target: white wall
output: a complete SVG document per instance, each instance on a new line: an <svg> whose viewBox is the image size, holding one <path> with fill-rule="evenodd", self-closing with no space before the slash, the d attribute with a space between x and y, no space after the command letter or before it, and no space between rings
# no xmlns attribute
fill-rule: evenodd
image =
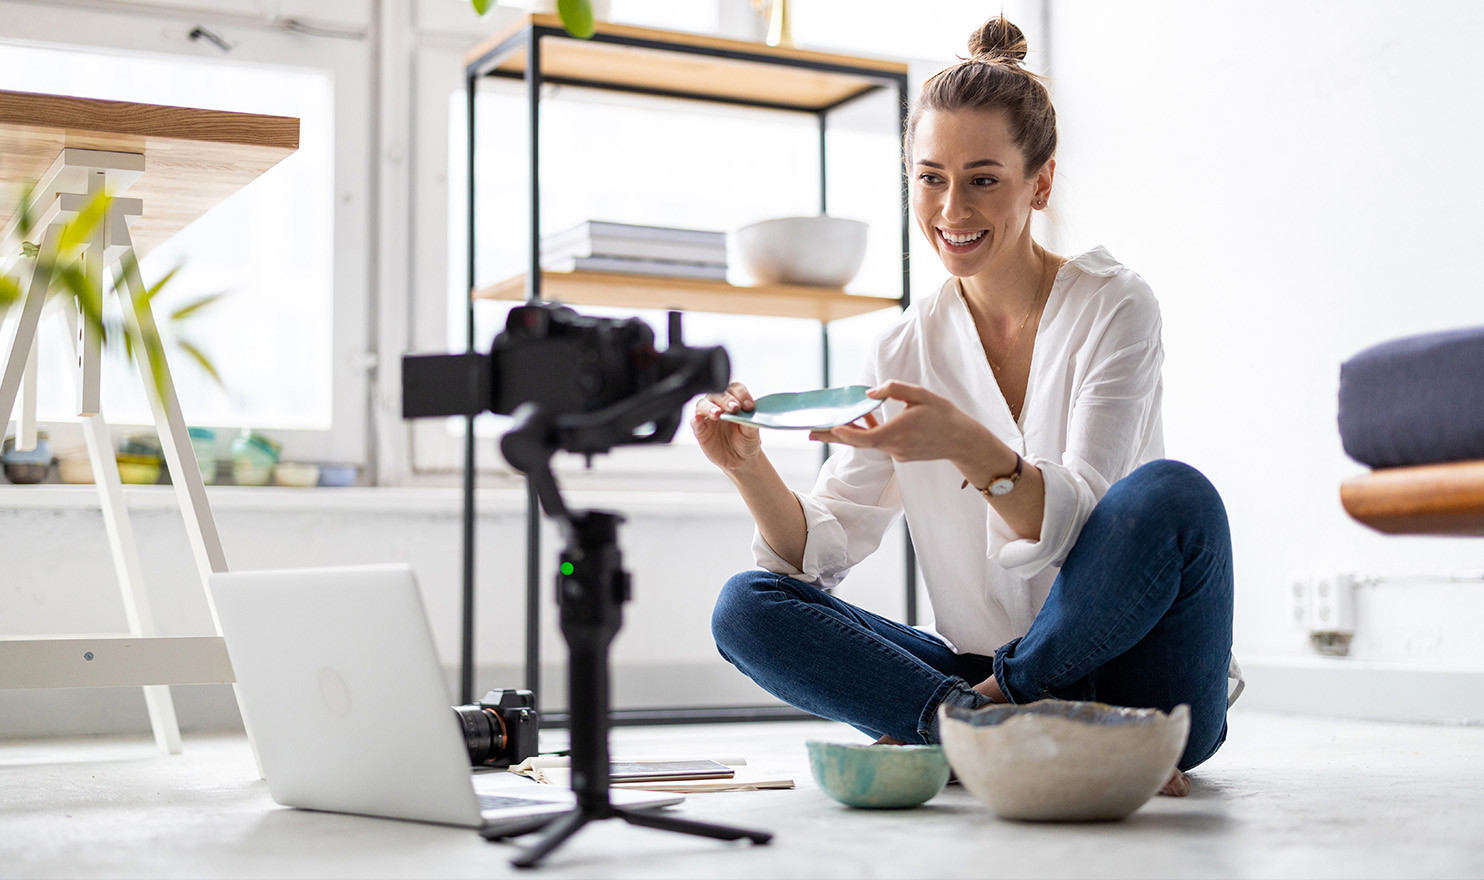
<svg viewBox="0 0 1484 880"><path fill-rule="evenodd" d="M710 639L709 616L718 587L732 574L751 567L751 522L734 492L638 493L579 489L568 494L572 506L620 510L629 517L620 534L625 566L633 577L633 601L624 606L625 624L612 650L615 706L623 708L758 705L775 702L719 657ZM455 694L461 645L461 498L455 490L421 489L274 490L222 486L207 490L230 568L237 570L390 562L409 562L418 576L432 631ZM0 486L0 636L125 632L126 623L95 492L91 487L43 486ZM482 490L478 501L475 689L522 686L524 681L525 491ZM125 492L159 635L207 635L213 630L173 493L168 487L130 487ZM0 690L0 737L148 729L141 690L122 689ZM545 530L541 586L543 707L565 707L565 644L559 633L551 586L558 536ZM882 613L902 614L901 543L890 542L851 578L850 597ZM183 725L192 728L236 725L236 707L226 687L173 687Z"/></svg>
<svg viewBox="0 0 1484 880"><path fill-rule="evenodd" d="M1051 70L1062 135L1054 202L1061 248L1073 253L1100 242L1150 282L1164 306L1167 450L1209 474L1227 500L1236 545L1238 651L1252 656L1305 653L1306 634L1290 625L1289 573L1333 571L1409 575L1456 571L1484 573L1484 543L1476 539L1383 537L1347 519L1337 499L1340 481L1364 469L1343 455L1335 423L1339 363L1362 348L1399 335L1484 323L1484 297L1474 276L1474 253L1484 228L1484 127L1478 47L1484 35L1484 6L1467 0L1403 5L1378 2L1260 2L1197 4L1155 0L1054 0ZM1469 630L1448 621L1484 619L1484 587L1477 583L1419 585L1397 582L1360 590L1355 656L1447 668L1484 670Z"/></svg>

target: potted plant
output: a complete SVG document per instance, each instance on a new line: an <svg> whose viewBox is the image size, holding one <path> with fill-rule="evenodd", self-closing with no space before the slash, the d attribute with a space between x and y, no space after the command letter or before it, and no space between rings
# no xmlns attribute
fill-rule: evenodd
<svg viewBox="0 0 1484 880"><path fill-rule="evenodd" d="M595 19L591 0L557 0L556 9L564 28L573 36L585 39L590 38L595 32ZM477 14L483 16L496 4L496 0L471 0L472 5Z"/></svg>
<svg viewBox="0 0 1484 880"><path fill-rule="evenodd" d="M151 378L158 392L165 392L164 344L157 325L141 327L136 334L104 316L104 288L90 279L84 260L87 245L95 230L107 215L111 198L100 194L63 225L55 253L46 253L30 239L37 231L31 212L31 192L28 188L21 193L17 226L22 242L22 268L40 269L49 280L47 296L73 296L80 318L94 330L106 344L122 344L130 356L140 347L153 368ZM190 318L219 298L220 294L212 294L194 300L172 311L165 318L179 349L220 384L220 376L207 353L182 333ZM16 278L0 272L0 316L25 298L25 289ZM142 294L138 302L139 310L146 310L179 270L178 265ZM137 264L124 266L126 272L137 272Z"/></svg>

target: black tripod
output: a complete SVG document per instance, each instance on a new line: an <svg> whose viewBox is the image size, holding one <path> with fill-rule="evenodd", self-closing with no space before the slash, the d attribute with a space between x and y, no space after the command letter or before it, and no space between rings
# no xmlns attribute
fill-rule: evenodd
<svg viewBox="0 0 1484 880"><path fill-rule="evenodd" d="M572 787L577 802L575 811L520 823L482 828L480 834L493 842L545 828L545 836L511 861L517 867L536 867L542 859L591 821L619 818L631 824L725 840L748 839L759 845L771 841L772 833L728 827L614 806L610 801L609 712L610 708L608 650L622 623L622 604L630 598L630 577L623 569L616 528L623 518L612 511L568 511L550 469L550 457L563 441L569 430L582 431L561 418L548 420L533 403L516 410L516 425L502 440L502 450L511 464L528 475L546 512L561 524L566 539L556 580L561 630L569 648L569 685ZM643 418L640 408L630 418Z"/></svg>

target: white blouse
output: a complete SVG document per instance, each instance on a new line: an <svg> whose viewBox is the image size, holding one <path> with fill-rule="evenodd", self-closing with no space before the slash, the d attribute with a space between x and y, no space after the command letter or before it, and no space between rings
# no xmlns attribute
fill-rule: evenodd
<svg viewBox="0 0 1484 880"><path fill-rule="evenodd" d="M1163 457L1161 316L1149 285L1099 247L1070 260L1057 273L1037 330L1025 401L1018 423L1010 414L955 278L913 304L875 342L861 381L873 386L892 379L917 384L946 397L1041 470L1046 488L1040 540L1020 539L973 488L961 489L962 474L948 461L896 462L880 451L842 446L825 464L810 495L797 494L809 526L802 570L796 570L756 535L753 548L760 567L829 589L839 584L852 567L876 549L887 529L905 512L934 613L935 628L957 651L988 655L1029 628L1090 512L1111 484L1144 463ZM904 407L901 402L887 401L882 410L888 419Z"/></svg>

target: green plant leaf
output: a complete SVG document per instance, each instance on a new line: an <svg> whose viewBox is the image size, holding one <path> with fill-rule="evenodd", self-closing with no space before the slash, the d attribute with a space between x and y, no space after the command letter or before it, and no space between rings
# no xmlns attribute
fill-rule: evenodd
<svg viewBox="0 0 1484 880"><path fill-rule="evenodd" d="M141 295L138 305L141 310L148 307L158 293L163 290L175 275L183 268L183 264L178 264L151 287L147 289L145 293Z"/></svg>
<svg viewBox="0 0 1484 880"><path fill-rule="evenodd" d="M183 321L211 305L226 294L216 293L203 296L185 304L170 314L169 318L172 323Z"/></svg>
<svg viewBox="0 0 1484 880"><path fill-rule="evenodd" d="M200 368L206 372L220 388L225 388L225 384L210 358L197 345L186 339L177 338L176 345L196 362Z"/></svg>
<svg viewBox="0 0 1484 880"><path fill-rule="evenodd" d="M99 333L101 337L106 338L102 305L101 292L91 284L80 263L73 261L53 266L53 277L61 282L60 286L63 291L70 293L75 297L81 319Z"/></svg>
<svg viewBox="0 0 1484 880"><path fill-rule="evenodd" d="M39 255L40 249L39 245L32 242L26 241L22 243L22 252L25 257L34 259Z"/></svg>
<svg viewBox="0 0 1484 880"><path fill-rule="evenodd" d="M495 4L495 0L472 0L472 5L476 13L480 16L484 16Z"/></svg>
<svg viewBox="0 0 1484 880"><path fill-rule="evenodd" d="M8 276L0 275L0 316L3 316L5 310L13 303L21 301L24 295L21 286Z"/></svg>
<svg viewBox="0 0 1484 880"><path fill-rule="evenodd" d="M566 30L573 36L584 39L592 38L596 29L591 0L558 0L558 13Z"/></svg>
<svg viewBox="0 0 1484 880"><path fill-rule="evenodd" d="M149 367L150 378L159 396L164 400L167 383L164 346L159 336L154 333L148 333L143 340L143 346L146 353Z"/></svg>
<svg viewBox="0 0 1484 880"><path fill-rule="evenodd" d="M35 182L25 184L20 194L19 207L17 225L17 230L22 238L28 237L34 227L34 218L32 214L32 200Z"/></svg>
<svg viewBox="0 0 1484 880"><path fill-rule="evenodd" d="M86 204L76 217L64 226L59 241L59 249L64 252L69 252L78 247L88 244L98 226L106 215L112 198L101 193Z"/></svg>

